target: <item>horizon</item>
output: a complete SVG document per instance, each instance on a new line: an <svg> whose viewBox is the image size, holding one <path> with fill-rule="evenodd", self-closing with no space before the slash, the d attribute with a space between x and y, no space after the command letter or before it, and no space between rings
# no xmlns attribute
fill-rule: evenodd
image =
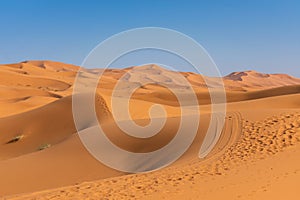
<svg viewBox="0 0 300 200"><path fill-rule="evenodd" d="M300 3L296 1L271 1L271 0L244 2L234 0L228 1L221 1L217 3L201 1L191 1L183 3L179 1L152 2L148 1L140 2L134 0L123 2L93 1L83 4L81 0L70 3L58 1L44 1L30 0L23 4L19 0L1 1L0 6L5 9L0 13L3 31L0 41L2 45L0 52L0 64L16 63L26 60L51 60L80 66L87 54L100 42L113 35L126 30L139 27L163 27L179 31L193 38L206 49L218 66L223 76L232 72L240 71L253 70L265 73L282 73L300 77L298 55L300 51L300 42L299 38L300 32L299 11ZM184 67L180 70L185 71Z"/></svg>
<svg viewBox="0 0 300 200"><path fill-rule="evenodd" d="M59 63L73 65L82 68L94 70L92 69L105 69L101 67L88 68L83 66L77 65L70 63L65 63L60 61L50 60L25 60L23 61L12 63L0 63L0 67L2 65L16 64L20 63L35 62L55 62ZM226 74L221 74L223 78L224 77L229 76L235 73L240 73L247 72L251 73L251 72L255 73L271 75L288 75L295 78L300 78L300 77L295 76L290 74L280 73L266 73L251 69L247 69L243 71L233 71ZM126 69L134 67L141 67L149 65L154 65L164 69L174 71L174 68L165 65L154 63L150 63L142 65L137 65L122 67L111 67L107 69L120 69L118 70ZM191 73L200 74L200 75L202 74L195 71L178 71L181 72L187 72Z"/></svg>

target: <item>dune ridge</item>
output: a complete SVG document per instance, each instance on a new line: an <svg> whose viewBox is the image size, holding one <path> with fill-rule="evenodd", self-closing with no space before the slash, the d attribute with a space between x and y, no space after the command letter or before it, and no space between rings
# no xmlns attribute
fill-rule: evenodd
<svg viewBox="0 0 300 200"><path fill-rule="evenodd" d="M0 100L0 117L21 113L47 104L57 100L57 99L71 95L76 74L80 67L78 66L52 61L24 61L24 62L12 64L4 64L0 65L0 94L2 94ZM130 88L136 85L140 85L141 87L133 97L137 99L159 102L164 104L177 105L179 104L169 102L169 94L158 85L152 84L141 86L141 82L145 82L144 78L158 83L163 83L172 87L184 87L186 84L178 82L174 76L175 72L160 67L155 65L148 65L146 66L138 66L121 69L109 69L105 70L98 86L98 92L109 96L117 81L127 72L128 76L121 80L124 92L126 92L126 87ZM297 88L300 84L300 79L288 75L280 74L264 74L253 71L248 71L244 72L236 72L224 77L223 80L229 102L244 100L255 99L256 95L256 91L261 98L275 94L282 95L282 93L290 94L300 92ZM190 83L198 96L200 104L209 104L209 96L204 78L208 79L218 87L220 80L212 77L204 77L198 74L187 72L180 72ZM85 69L87 75L97 73L104 69ZM13 99L23 99L28 98L26 101L15 103ZM135 79L130 79L130 74L134 74ZM273 88L286 87L286 93L284 88L278 90ZM238 77L243 78L241 82Z"/></svg>

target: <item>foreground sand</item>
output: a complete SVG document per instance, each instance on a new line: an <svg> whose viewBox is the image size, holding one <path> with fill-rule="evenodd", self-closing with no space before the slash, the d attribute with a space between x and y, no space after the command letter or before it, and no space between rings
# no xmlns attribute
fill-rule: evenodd
<svg viewBox="0 0 300 200"><path fill-rule="evenodd" d="M297 199L300 194L296 187L300 182L300 162L298 158L300 151L300 88L298 84L298 79L283 75L272 77L272 82L255 72L248 72L244 74L235 73L227 76L227 93L230 102L227 106L226 122L220 139L217 145L207 158L200 160L197 155L210 119L210 106L202 102L201 109L201 124L196 138L190 149L177 161L169 167L154 172L142 174L126 174L111 169L98 162L85 150L76 134L71 111L71 99L70 95L76 67L49 62L42 73L40 67L45 65L43 61L22 68L30 79L40 78L43 82L33 81L26 87L17 85L12 89L5 85L1 91L7 91L7 97L2 100L1 109L0 128L3 133L0 137L1 144L0 149L0 196L4 199L221 199ZM168 142L174 134L173 127L178 126L180 113L170 95L162 88L151 86L141 89L131 101L134 106L131 110L133 118L139 123L147 122L147 110L154 102L165 103L164 97L158 99L155 93L164 94L169 100L165 106L169 117L166 128L156 138L141 145L138 141L122 136L110 118L110 105L106 106L105 102L109 101L111 88L114 81L122 71L115 73L109 72L106 78L107 88L99 89L97 111L99 122L105 127L111 131L109 136L112 141L123 148L136 151L149 151L159 148ZM195 75L189 74L190 81L194 83L195 90L204 96L206 92L199 84L199 78ZM51 80L51 85L47 81L43 87L34 85L43 83L44 79ZM251 80L242 80L243 75L248 78L252 76ZM31 97L24 100L24 96L30 96ZM261 84L257 84L257 80L261 80ZM20 65L14 65L18 70ZM19 82L24 85L24 80ZM53 67L47 70L47 66ZM232 81L238 81L231 85Z"/></svg>

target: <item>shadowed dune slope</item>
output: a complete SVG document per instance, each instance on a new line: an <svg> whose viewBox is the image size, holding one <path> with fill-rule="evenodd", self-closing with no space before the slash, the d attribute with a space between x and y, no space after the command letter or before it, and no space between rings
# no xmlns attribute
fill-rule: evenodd
<svg viewBox="0 0 300 200"><path fill-rule="evenodd" d="M39 108L23 113L0 119L0 132L5 134L0 134L0 158L1 160L23 155L29 153L37 151L44 146L51 146L61 142L77 131L75 127L72 112L72 96L68 96ZM103 122L110 118L110 112L101 96L97 95L95 98L97 114L98 119ZM84 102L85 95L80 94L79 97Z"/></svg>

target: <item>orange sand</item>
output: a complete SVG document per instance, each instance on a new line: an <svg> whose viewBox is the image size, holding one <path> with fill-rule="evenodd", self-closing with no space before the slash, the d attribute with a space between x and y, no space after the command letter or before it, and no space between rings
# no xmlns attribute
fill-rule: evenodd
<svg viewBox="0 0 300 200"><path fill-rule="evenodd" d="M210 117L209 95L203 78L199 74L181 72L192 85L199 99L201 114L201 123L195 140L190 149L178 160L169 167L154 172L139 174L127 174L111 169L94 159L81 144L74 125L72 113L72 93L74 80L79 67L51 61L31 61L16 64L0 65L0 72L0 199L273 199L297 199L300 194L296 187L300 182L300 160L298 159L300 151L300 79L280 74L269 75L251 71L233 73L223 78L228 100L226 121L221 137L212 152L204 159L198 159L198 152L206 132ZM135 67L120 70L116 69L105 71L97 90L96 103L97 117L103 128L109 130L108 137L117 145L128 150L138 152L148 152L162 147L171 140L180 121L180 111L175 96L163 87L156 85L146 85L137 90L130 101L131 116L139 125L149 122L148 109L155 103L163 104L167 112L168 119L165 127L154 137L146 141L125 136L116 126L111 116L110 96L112 89L118 80L125 72L136 73L133 80L129 78L123 80L124 91L146 78L160 82L166 82L173 87L181 87L180 83L166 78L174 73L154 65ZM86 71L92 75L100 69Z"/></svg>

